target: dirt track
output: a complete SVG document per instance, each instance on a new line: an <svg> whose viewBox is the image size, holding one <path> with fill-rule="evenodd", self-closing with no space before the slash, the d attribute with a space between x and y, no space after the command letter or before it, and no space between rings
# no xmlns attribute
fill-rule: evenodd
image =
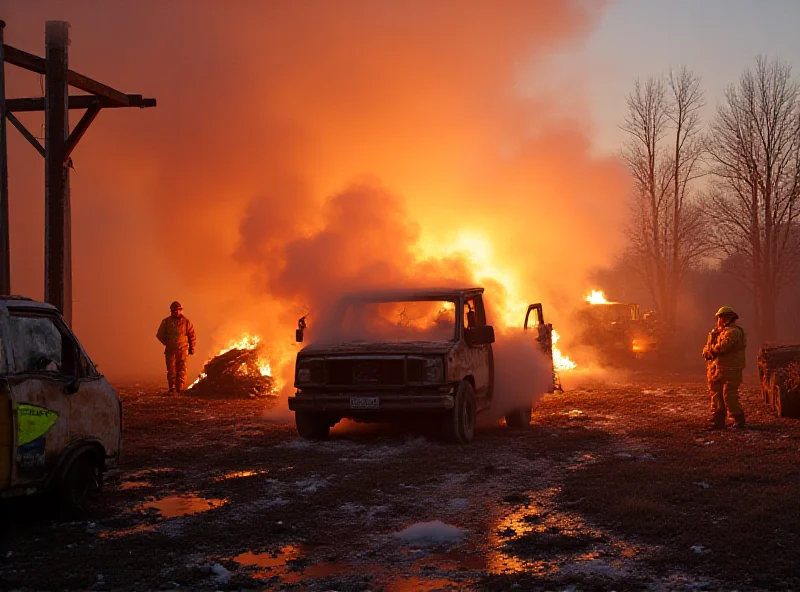
<svg viewBox="0 0 800 592"><path fill-rule="evenodd" d="M422 434L384 426L338 425L327 443L311 443L298 439L291 423L270 420L262 401L229 401L170 398L142 385L120 389L125 411L122 471L110 479L90 520L66 522L48 516L42 500L15 501L2 508L3 536L0 545L0 589L133 589L439 590L632 589L800 589L800 512L797 501L800 466L800 420L779 419L766 409L751 381L742 396L750 428L743 433L705 431L706 398L702 378L661 378L573 390L545 397L534 409L534 423L528 430L514 431L502 426L485 427L467 448L442 444Z"/></svg>

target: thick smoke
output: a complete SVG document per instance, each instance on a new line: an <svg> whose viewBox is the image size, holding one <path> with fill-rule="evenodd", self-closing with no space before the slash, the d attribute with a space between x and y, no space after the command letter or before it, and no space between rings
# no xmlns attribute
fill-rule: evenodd
<svg viewBox="0 0 800 592"><path fill-rule="evenodd" d="M147 110L104 110L73 154L75 170L72 175L76 330L90 352L112 378L160 376L163 362L153 334L170 301L179 299L199 332L199 351L192 370L238 332L260 332L279 354L292 354L295 319L311 310L312 323L335 294L355 289L476 281L476 259L444 248L463 232L478 234L492 244L494 264L515 279L515 298L543 301L555 315L584 294L587 269L608 261L619 241L617 231L627 189L625 171L615 159L591 156L591 125L580 111L565 116L557 107L566 95L577 106L580 88L555 88L523 97L518 80L547 76L549 58L580 43L599 16L600 4L581 1L455 1L239 2L232 5L208 1L113 3L6 2L6 42L41 56L45 19L63 19L71 22L71 67L122 90L157 97L160 106ZM16 292L42 298L42 165L39 155L10 129L13 288ZM40 95L39 77L8 68L8 96ZM40 132L40 120L26 115L28 127Z"/></svg>

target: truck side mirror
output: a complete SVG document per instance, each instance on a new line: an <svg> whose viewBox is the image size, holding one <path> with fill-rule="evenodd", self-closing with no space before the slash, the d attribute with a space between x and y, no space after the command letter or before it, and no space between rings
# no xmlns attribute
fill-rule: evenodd
<svg viewBox="0 0 800 592"><path fill-rule="evenodd" d="M465 330L465 340L469 346L487 345L493 343L495 340L494 330L492 326L483 326L479 327L470 327Z"/></svg>
<svg viewBox="0 0 800 592"><path fill-rule="evenodd" d="M74 378L65 385L63 389L64 394L71 395L77 393L80 388L80 382L78 378Z"/></svg>

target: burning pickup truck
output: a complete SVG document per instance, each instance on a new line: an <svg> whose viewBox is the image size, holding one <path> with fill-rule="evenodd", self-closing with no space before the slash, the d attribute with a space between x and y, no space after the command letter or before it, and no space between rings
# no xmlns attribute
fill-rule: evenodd
<svg viewBox="0 0 800 592"><path fill-rule="evenodd" d="M368 422L391 422L413 417L437 421L444 440L467 444L473 439L477 414L491 407L494 393L495 367L492 344L495 340L494 327L488 326L483 287L460 289L431 289L352 294L343 298L323 325L314 343L298 352L295 368L295 396L289 398L289 409L294 411L298 433L304 438L324 439L335 424L344 418ZM536 338L552 364L552 326L544 323L541 304L528 306L524 328L536 328ZM512 427L524 427L530 423L531 403L506 414L506 423ZM304 341L305 321L301 318L296 341Z"/></svg>

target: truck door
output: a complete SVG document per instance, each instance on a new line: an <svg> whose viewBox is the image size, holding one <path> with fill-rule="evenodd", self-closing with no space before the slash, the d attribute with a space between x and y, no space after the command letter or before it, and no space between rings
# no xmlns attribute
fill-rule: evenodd
<svg viewBox="0 0 800 592"><path fill-rule="evenodd" d="M478 408L481 409L481 400L485 401L491 398L493 388L494 370L491 344L468 346L467 354L469 361L469 366L475 381L476 398L478 399ZM464 299L463 320L463 327L466 328L486 326L486 317L481 295Z"/></svg>
<svg viewBox="0 0 800 592"><path fill-rule="evenodd" d="M535 336L540 348L550 361L551 367L553 367L553 385L549 392L553 392L560 389L560 380L555 370L553 359L552 324L545 323L543 313L543 307L541 303L529 304L527 309L523 326L525 331L535 331Z"/></svg>

